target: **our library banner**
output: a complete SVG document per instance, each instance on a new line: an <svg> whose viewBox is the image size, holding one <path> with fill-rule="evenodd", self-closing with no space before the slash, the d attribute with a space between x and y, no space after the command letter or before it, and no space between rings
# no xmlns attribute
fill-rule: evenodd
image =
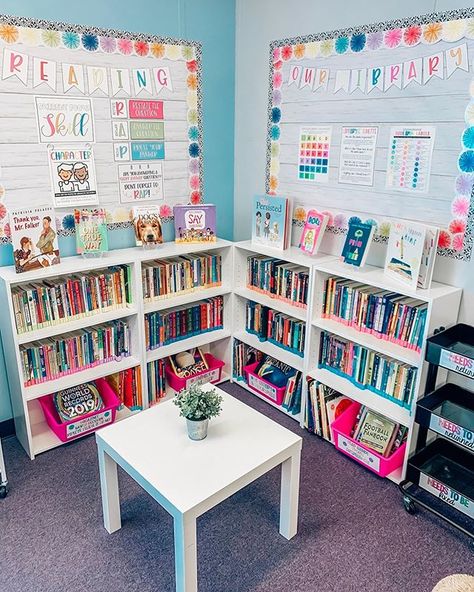
<svg viewBox="0 0 474 592"><path fill-rule="evenodd" d="M272 194L292 197L294 205L293 223L302 226L308 210L315 207L329 216L328 233L345 234L350 219L366 220L376 226L374 241L386 242L392 218L406 218L440 227L438 254L461 260L470 260L472 252L474 217L474 202L471 198L474 181L474 8L466 9L276 41L270 46L270 85L268 117L266 191Z"/></svg>
<svg viewBox="0 0 474 592"><path fill-rule="evenodd" d="M67 24L5 16L0 16L0 228L0 242L6 244L9 240L8 210L50 204L55 207L59 236L74 234L73 208L87 204L98 205L106 210L109 229L130 227L131 241L131 210L138 199L155 201L164 222L171 221L173 204L201 202L203 183L201 109L201 45L197 42L110 30L86 28ZM134 179L124 180L124 171L134 171Z"/></svg>

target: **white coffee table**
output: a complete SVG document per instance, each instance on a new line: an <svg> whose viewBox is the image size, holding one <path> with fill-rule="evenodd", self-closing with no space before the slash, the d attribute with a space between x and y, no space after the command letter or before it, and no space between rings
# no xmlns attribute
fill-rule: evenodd
<svg viewBox="0 0 474 592"><path fill-rule="evenodd" d="M179 416L178 409L171 400L100 430L96 434L99 462L104 524L110 534L121 528L121 521L117 469L118 464L165 509L174 517L176 588L178 592L197 592L196 518L281 463L280 533L289 540L297 533L300 461L302 438L219 389L224 399L222 415L210 421L208 437L204 440L196 442L188 438L184 419Z"/></svg>

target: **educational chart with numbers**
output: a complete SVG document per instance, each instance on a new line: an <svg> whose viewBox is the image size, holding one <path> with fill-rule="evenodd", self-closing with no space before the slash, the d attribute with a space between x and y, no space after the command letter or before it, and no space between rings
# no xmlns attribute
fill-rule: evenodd
<svg viewBox="0 0 474 592"><path fill-rule="evenodd" d="M268 112L266 191L271 194L291 197L294 205L293 224L302 227L308 210L316 209L330 217L326 232L345 235L350 219L375 225L374 241L386 242L392 219L405 218L439 227L438 254L459 260L470 260L473 246L474 202L471 198L474 182L474 9L470 8L275 41L270 44L270 86Z"/></svg>
<svg viewBox="0 0 474 592"><path fill-rule="evenodd" d="M173 204L201 202L202 190L201 45L196 42L112 30L87 28L66 24L4 16L0 18L0 244L9 242L8 210L47 204L55 207L59 236L74 233L73 211L76 206L105 208L109 229L131 226L130 212L137 202L157 203L163 221L171 221Z"/></svg>

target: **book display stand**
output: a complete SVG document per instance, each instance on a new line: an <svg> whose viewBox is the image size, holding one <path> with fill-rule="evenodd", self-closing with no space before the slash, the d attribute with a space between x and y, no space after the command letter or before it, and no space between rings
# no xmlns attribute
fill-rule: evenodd
<svg viewBox="0 0 474 592"><path fill-rule="evenodd" d="M458 324L446 330L442 328L427 340L425 359L429 363L426 384L426 395L418 401L415 420L419 427L414 454L408 459L407 478L399 484L405 508L410 513L414 513L418 505L434 514L467 535L474 549L474 393L457 385L449 383L439 386L438 369L442 368L474 380L474 327L463 324Z"/></svg>

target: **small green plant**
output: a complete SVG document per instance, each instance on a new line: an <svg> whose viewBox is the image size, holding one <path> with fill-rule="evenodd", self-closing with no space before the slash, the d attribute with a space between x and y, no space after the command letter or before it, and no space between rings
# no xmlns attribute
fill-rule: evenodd
<svg viewBox="0 0 474 592"><path fill-rule="evenodd" d="M215 389L206 391L196 384L187 389L184 389L175 395L173 402L180 410L180 416L184 417L187 419L197 421L217 417L221 411L221 404L223 399Z"/></svg>

